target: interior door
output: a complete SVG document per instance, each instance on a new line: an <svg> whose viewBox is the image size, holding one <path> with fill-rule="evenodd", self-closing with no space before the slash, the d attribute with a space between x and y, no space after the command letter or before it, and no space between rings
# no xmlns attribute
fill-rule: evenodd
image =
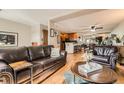
<svg viewBox="0 0 124 93"><path fill-rule="evenodd" d="M48 30L43 30L43 45L48 45Z"/></svg>

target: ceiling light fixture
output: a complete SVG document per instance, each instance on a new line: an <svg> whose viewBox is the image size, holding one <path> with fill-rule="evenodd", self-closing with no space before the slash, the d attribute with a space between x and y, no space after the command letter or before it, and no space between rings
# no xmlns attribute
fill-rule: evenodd
<svg viewBox="0 0 124 93"><path fill-rule="evenodd" d="M95 32L96 28L95 26L91 26L91 30L89 31L94 32Z"/></svg>
<svg viewBox="0 0 124 93"><path fill-rule="evenodd" d="M95 29L91 29L90 31L93 32L95 32Z"/></svg>

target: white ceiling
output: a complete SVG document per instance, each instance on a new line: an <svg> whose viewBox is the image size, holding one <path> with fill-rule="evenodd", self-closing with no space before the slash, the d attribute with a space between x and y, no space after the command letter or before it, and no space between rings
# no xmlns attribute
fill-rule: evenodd
<svg viewBox="0 0 124 93"><path fill-rule="evenodd" d="M18 22L29 25L38 24L42 24L46 25L48 24L48 20L51 18L56 16L65 14L75 12L73 11L77 11L78 10L70 9L72 10L64 9L59 10L61 9L2 9L2 11L0 11L0 18L4 18L10 20Z"/></svg>
<svg viewBox="0 0 124 93"><path fill-rule="evenodd" d="M84 29L88 26L89 27L96 24L100 26L103 26L104 29L100 30L98 30L99 32L110 31L122 21L124 20L124 9L119 10L113 9L108 10L102 9L103 10L97 9L90 9L80 10L70 9L72 10L64 9L19 9L2 9L2 11L0 11L0 18L3 18L14 21L29 25L40 24L48 25L47 24L49 19L55 22L55 26L62 31L69 32L81 32L88 33L91 31L83 30Z"/></svg>
<svg viewBox="0 0 124 93"><path fill-rule="evenodd" d="M103 29L101 30L96 30L100 32L107 31L105 32L110 31L122 21L124 20L124 9L122 10L116 10L110 9L112 10L103 10L90 13L85 15L86 14L78 16L74 18L68 19L61 21L55 23L56 27L63 29L63 31L70 32L89 32L91 33L89 29L89 31L85 30L82 29L87 29L85 28L92 26L96 24L99 26L103 26ZM83 12L82 10L81 12Z"/></svg>

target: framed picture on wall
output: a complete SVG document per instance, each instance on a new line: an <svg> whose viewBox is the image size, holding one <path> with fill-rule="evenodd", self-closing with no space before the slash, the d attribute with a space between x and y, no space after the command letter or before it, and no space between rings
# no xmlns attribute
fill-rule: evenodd
<svg viewBox="0 0 124 93"><path fill-rule="evenodd" d="M58 36L59 34L59 32L57 31L53 33L56 35L54 36Z"/></svg>
<svg viewBox="0 0 124 93"><path fill-rule="evenodd" d="M50 30L50 37L54 37L54 29L52 27Z"/></svg>
<svg viewBox="0 0 124 93"><path fill-rule="evenodd" d="M0 31L0 47L9 46L18 46L18 33L10 32Z"/></svg>

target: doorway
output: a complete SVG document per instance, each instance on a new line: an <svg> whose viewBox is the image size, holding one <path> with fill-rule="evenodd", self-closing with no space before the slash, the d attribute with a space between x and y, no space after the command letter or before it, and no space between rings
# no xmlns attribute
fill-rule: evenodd
<svg viewBox="0 0 124 93"><path fill-rule="evenodd" d="M43 45L48 45L48 30L43 29Z"/></svg>

